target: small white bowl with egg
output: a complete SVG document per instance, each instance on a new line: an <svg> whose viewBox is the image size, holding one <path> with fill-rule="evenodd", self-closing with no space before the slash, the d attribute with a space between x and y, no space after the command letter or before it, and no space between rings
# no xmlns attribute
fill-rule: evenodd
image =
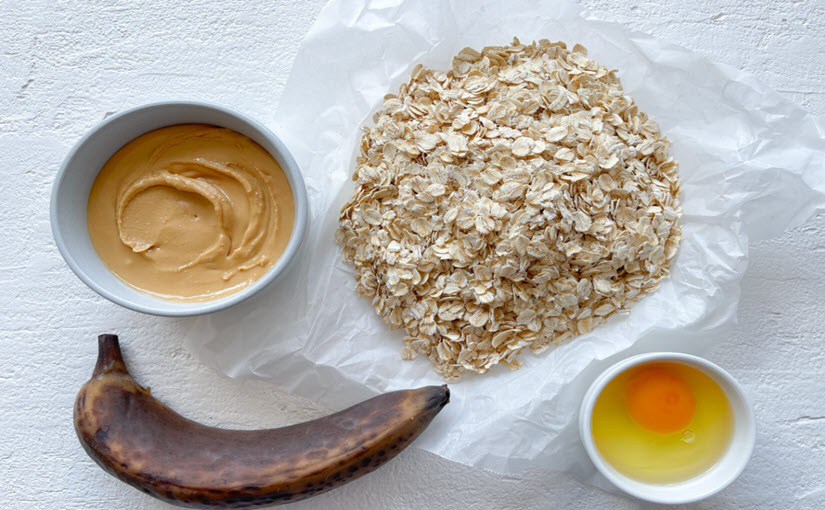
<svg viewBox="0 0 825 510"><path fill-rule="evenodd" d="M699 357L681 353L663 352L642 354L625 359L609 367L593 382L583 398L579 416L579 432L586 451L598 471L619 489L639 499L662 504L682 504L694 502L709 497L726 487L740 475L751 457L755 440L755 421L752 406L742 386L728 373L716 365ZM684 480L665 483L654 483L630 476L613 465L600 450L594 437L594 408L599 397L611 381L633 369L638 370L649 364L667 364L682 365L706 375L724 392L732 418L732 427L726 447L712 466L702 472ZM629 406L629 396L620 404L614 401L613 406L624 405Z"/></svg>

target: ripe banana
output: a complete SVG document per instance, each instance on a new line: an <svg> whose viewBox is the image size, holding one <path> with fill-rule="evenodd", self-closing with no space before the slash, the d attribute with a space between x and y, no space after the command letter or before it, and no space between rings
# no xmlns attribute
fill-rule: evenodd
<svg viewBox="0 0 825 510"><path fill-rule="evenodd" d="M104 470L144 492L173 504L197 508L243 508L296 501L327 491L370 472L392 458L415 439L449 400L447 385L386 393L324 418L281 428L262 430L228 430L205 426L181 416L151 396L150 391L135 382L126 369L116 335L100 335L99 355L92 377L79 391L74 407L74 426L84 449Z"/></svg>

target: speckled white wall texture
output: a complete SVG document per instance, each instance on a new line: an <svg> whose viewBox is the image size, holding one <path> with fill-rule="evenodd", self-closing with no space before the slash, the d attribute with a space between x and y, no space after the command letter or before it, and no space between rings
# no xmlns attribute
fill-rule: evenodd
<svg viewBox="0 0 825 510"><path fill-rule="evenodd" d="M82 452L71 426L71 410L75 392L91 372L98 332L115 328L126 340L125 353L138 380L153 387L153 393L186 415L211 424L238 427L277 426L321 415L322 409L284 393L265 381L233 381L196 362L182 348L180 336L188 321L148 317L119 308L96 295L72 275L53 246L47 217L52 177L72 143L108 113L150 101L172 98L208 100L228 104L272 126L272 117L299 43L324 1L240 0L175 2L0 0L0 363L0 507L7 509L158 509L168 507L107 476ZM819 218L774 240L752 246L751 265L743 284L739 331L710 352L709 358L739 377L754 397L759 428L756 452L747 470L731 487L694 508L825 508L825 285L825 218ZM753 73L788 98L820 116L825 114L825 0L582 0L594 17L622 22ZM471 469L411 448L382 469L339 490L291 506L296 509L324 508L465 510L469 508L642 508L637 501L596 490L561 474L537 471L510 478Z"/></svg>

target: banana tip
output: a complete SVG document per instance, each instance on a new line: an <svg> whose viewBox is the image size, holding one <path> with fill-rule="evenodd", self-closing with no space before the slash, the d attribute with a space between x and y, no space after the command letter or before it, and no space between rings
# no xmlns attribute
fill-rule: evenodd
<svg viewBox="0 0 825 510"><path fill-rule="evenodd" d="M436 386L432 387L434 391L432 393L430 397L429 404L430 407L435 408L439 410L443 408L449 402L450 398L450 391L447 385Z"/></svg>
<svg viewBox="0 0 825 510"><path fill-rule="evenodd" d="M105 373L116 372L121 372L128 373L124 362L119 344L118 336L114 334L101 334L98 338L98 357L96 365L93 372L93 377Z"/></svg>

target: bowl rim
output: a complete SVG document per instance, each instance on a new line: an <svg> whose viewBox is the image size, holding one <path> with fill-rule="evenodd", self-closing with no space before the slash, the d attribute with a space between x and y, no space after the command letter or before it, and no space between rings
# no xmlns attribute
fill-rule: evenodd
<svg viewBox="0 0 825 510"><path fill-rule="evenodd" d="M721 491L733 482L743 472L751 457L754 449L756 432L754 410L751 400L740 383L724 369L709 360L690 354L677 352L652 352L635 355L616 362L602 372L591 384L582 400L579 413L579 434L588 456L600 473L622 491L639 499L659 504L684 504L693 503L707 498ZM655 496L627 485L623 479L616 476L608 467L609 463L601 456L596 447L590 429L593 408L598 397L608 383L621 373L633 367L650 362L671 362L688 364L702 371L707 375L720 378L729 385L735 395L743 403L745 434L750 438L739 457L739 463L733 471L710 490L694 495L683 497L672 497L664 498ZM648 484L634 480L640 484L661 487L661 484Z"/></svg>
<svg viewBox="0 0 825 510"><path fill-rule="evenodd" d="M54 240L61 255L69 267L81 281L101 296L123 307L151 315L173 317L186 317L206 314L225 309L248 299L262 290L284 273L303 243L307 228L309 209L307 191L300 169L292 154L276 134L258 121L234 109L218 104L204 101L176 100L165 100L135 106L105 118L86 131L65 156L54 178L50 198L50 224ZM88 274L68 249L57 217L58 205L61 199L59 191L68 174L67 169L79 151L91 137L118 120L141 111L178 106L193 106L215 111L234 118L258 132L273 145L277 154L285 164L280 165L287 176L292 191L295 213L291 236L284 251L274 265L260 278L244 289L220 299L198 302L181 302L169 301L147 294L153 304L141 304L107 290ZM170 305L184 305L186 308L170 308ZM178 122L163 127L186 123Z"/></svg>

